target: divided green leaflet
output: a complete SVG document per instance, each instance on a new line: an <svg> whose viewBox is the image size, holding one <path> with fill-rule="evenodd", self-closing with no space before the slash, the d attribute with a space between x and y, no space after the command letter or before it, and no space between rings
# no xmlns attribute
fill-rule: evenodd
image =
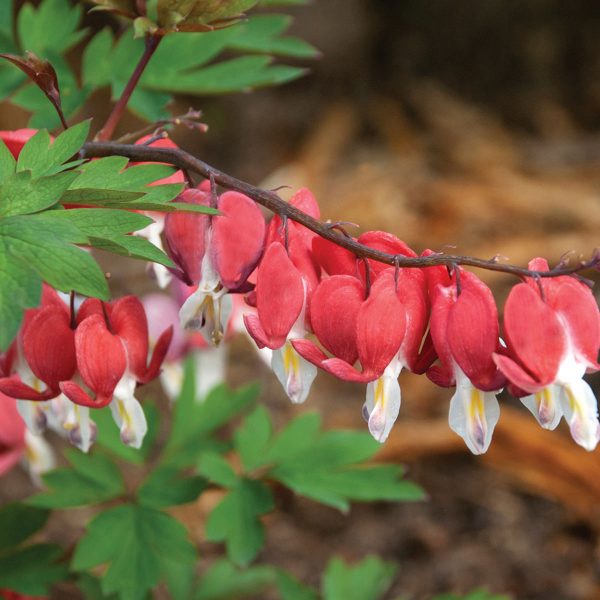
<svg viewBox="0 0 600 600"><path fill-rule="evenodd" d="M241 570L236 567L226 559L222 559L213 564L203 575L194 597L195 600L226 600L239 599L247 597L255 598L259 594L263 593L274 583L275 577L274 568L265 565L255 566Z"/></svg>
<svg viewBox="0 0 600 600"><path fill-rule="evenodd" d="M19 549L11 553L0 555L0 588L6 588L26 595L37 596L47 596L50 592L50 588L53 584L66 580L68 572L66 565L60 562L63 552L59 546L48 544L37 544Z"/></svg>
<svg viewBox="0 0 600 600"><path fill-rule="evenodd" d="M30 497L27 501L27 505L51 509L73 507L100 503L121 496L125 491L124 482L119 470L109 458L96 452L92 454L84 454L76 450L71 450L66 453L72 468L60 468L46 473L42 478L48 489Z"/></svg>
<svg viewBox="0 0 600 600"><path fill-rule="evenodd" d="M384 561L374 556L369 556L359 563L353 566L346 565L341 558L335 557L330 560L323 577L322 587L325 600L378 600L384 596L392 584L397 567L392 563Z"/></svg>
<svg viewBox="0 0 600 600"><path fill-rule="evenodd" d="M302 76L306 70L297 66L272 63L270 56L298 59L313 59L319 54L308 42L285 34L290 24L290 16L278 14L255 14L226 28L208 32L171 34L165 37L151 61L130 101L129 108L143 118L152 121L167 117L173 93L187 93L200 96L208 94L227 93L284 83ZM17 37L6 23L11 23L12 1L3 2L3 25L0 29L0 51L19 55L28 49L52 64L58 76L63 111L68 119L73 117L95 89L110 86L114 99L120 95L135 66L136 60L143 53L143 40L134 38L128 30L116 41L108 27L98 33L84 47L81 77L82 86L64 55L85 40L87 30L79 29L83 13L81 5L73 5L67 0L43 0L37 7L26 3L19 11L16 22ZM60 123L54 110L42 92L16 68L0 63L1 72L0 98L12 95L11 101L32 113L30 126L56 128ZM219 9L216 14L236 15L256 4L256 0L240 0ZM177 11L172 9L173 0L166 0L162 11L178 20ZM191 25L206 22L200 14L190 13L185 16ZM223 60L220 55L230 52L241 53L239 57ZM280 5L299 4L298 0L284 0ZM51 36L46 35L47 31L57 32Z"/></svg>
<svg viewBox="0 0 600 600"><path fill-rule="evenodd" d="M210 541L225 542L229 559L236 564L242 566L249 564L264 545L264 529L260 517L272 510L274 506L271 492L262 482L244 478L239 478L235 486L230 488L226 496L211 512L206 523L206 536Z"/></svg>
<svg viewBox="0 0 600 600"><path fill-rule="evenodd" d="M101 580L102 593L107 594L117 593L122 600L143 600L148 592L165 578L173 598L186 598L191 592L193 582L196 552L188 537L184 526L168 514L150 507L131 504L124 504L105 511L93 518L74 552L71 568L76 571L86 571L100 565L109 564ZM110 536L105 535L107 531L111 532Z"/></svg>
<svg viewBox="0 0 600 600"><path fill-rule="evenodd" d="M156 468L148 475L138 491L138 500L142 505L154 508L164 508L194 502L207 486L207 481L202 477L181 472L178 468L164 465Z"/></svg>
<svg viewBox="0 0 600 600"><path fill-rule="evenodd" d="M38 508L15 502L6 504L0 508L0 554L8 549L16 547L44 526L47 521L50 514L48 510Z"/></svg>

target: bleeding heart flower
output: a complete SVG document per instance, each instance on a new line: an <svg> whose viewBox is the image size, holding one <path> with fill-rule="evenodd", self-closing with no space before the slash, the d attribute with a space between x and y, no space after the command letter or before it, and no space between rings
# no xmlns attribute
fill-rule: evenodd
<svg viewBox="0 0 600 600"><path fill-rule="evenodd" d="M426 270L429 281L432 308L430 329L432 338L440 363L429 368L426 375L435 383L444 387L456 386L456 391L451 400L449 415L450 427L464 439L469 449L475 454L482 454L488 450L494 428L499 418L499 406L496 396L505 384L505 379L494 363L492 356L499 348L499 330L496 305L492 294L488 287L473 274L460 269L460 294L455 273L450 277L444 267L433 267Z"/></svg>
<svg viewBox="0 0 600 600"><path fill-rule="evenodd" d="M393 269L379 277L373 285L367 298L362 281L347 275L337 275L322 281L313 295L311 309L313 330L319 341L335 356L330 358L310 340L292 340L293 347L308 361L343 380L361 382L373 381L380 377L399 351L406 329L406 312L396 293ZM363 370L356 370L352 364L358 359Z"/></svg>
<svg viewBox="0 0 600 600"><path fill-rule="evenodd" d="M231 314L232 302L229 292L240 292L249 290L246 281L258 262L262 253L265 230L264 219L260 210L252 200L238 192L226 192L217 199L217 208L223 214L213 217L208 215L175 213L166 216L165 229L168 253L180 269L179 276L186 284L199 286L188 298L180 310L181 325L187 329L200 331L206 340L216 345L222 340ZM185 202L210 205L210 193L199 189L185 191L179 200Z"/></svg>
<svg viewBox="0 0 600 600"><path fill-rule="evenodd" d="M244 322L247 330L260 349L266 347L272 349L271 367L293 403L304 403L316 374L316 368L297 354L289 340L303 338L306 333L306 308L309 285L302 272L295 265L282 244L278 241L273 241L268 247L257 271L256 288L256 314L251 313L244 315Z"/></svg>
<svg viewBox="0 0 600 600"><path fill-rule="evenodd" d="M64 379L69 379L74 375L76 368L74 336L69 310L55 291L44 284L40 308L26 310L20 334L11 347L5 361L5 376L0 379L0 392L18 400L18 408L30 431L40 435L47 426L49 404L45 402L60 395L59 383ZM10 374L14 366L16 373Z"/></svg>
<svg viewBox="0 0 600 600"><path fill-rule="evenodd" d="M423 339L427 329L429 314L429 304L425 274L419 269L400 269L396 276L397 295L406 312L406 329L403 340L397 355L386 368L383 374L376 380L367 384L367 395L363 410L363 414L368 423L369 430L375 439L382 443L386 440L398 416L401 402L401 393L398 378L403 368L419 374L425 372L436 357L430 338Z"/></svg>
<svg viewBox="0 0 600 600"><path fill-rule="evenodd" d="M542 426L554 430L563 414L569 424L573 439L587 450L593 450L598 442L600 427L596 400L590 387L582 378L585 373L600 370L597 359L600 342L600 313L590 289L573 277L562 276L538 281L530 279L515 286L511 291L506 303L504 315L504 330L508 348L494 355L494 360L500 369L517 389L513 389ZM539 257L529 263L530 270L548 271L548 263Z"/></svg>
<svg viewBox="0 0 600 600"><path fill-rule="evenodd" d="M127 296L109 305L94 299L87 300L81 307L78 314L79 323L75 335L75 341L78 369L84 383L94 394L93 398L75 381L63 381L60 385L62 392L79 407L80 430L88 429L89 408L98 408L109 405L114 418L121 431L121 439L125 443L139 449L147 429L145 415L134 394L137 383L146 383L157 376L169 346L173 332L172 327L165 330L156 342L151 359L148 364L148 325L142 303L133 296Z"/></svg>

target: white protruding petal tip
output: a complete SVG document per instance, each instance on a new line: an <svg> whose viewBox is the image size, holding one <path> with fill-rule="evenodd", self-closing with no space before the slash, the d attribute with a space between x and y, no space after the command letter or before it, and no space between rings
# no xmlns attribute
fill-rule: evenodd
<svg viewBox="0 0 600 600"><path fill-rule="evenodd" d="M311 363L307 361L297 353L289 341L280 348L272 352L271 367L286 392L292 403L297 404L303 403L307 399L313 382L317 374L317 368Z"/></svg>
<svg viewBox="0 0 600 600"><path fill-rule="evenodd" d="M470 385L459 385L450 402L449 423L451 429L464 439L467 446L472 453L478 455L485 453L489 447L494 429L499 418L499 406L495 393L481 391Z"/></svg>
<svg viewBox="0 0 600 600"><path fill-rule="evenodd" d="M524 404L537 420L541 427L548 430L554 430L558 425L563 415L560 400L560 393L558 387L554 385L550 385L545 388L533 394L521 398L521 402Z"/></svg>
<svg viewBox="0 0 600 600"><path fill-rule="evenodd" d="M88 407L72 404L69 412L64 422L63 426L67 433L69 441L86 454L89 450L97 437L97 428L95 423L90 419Z"/></svg>
<svg viewBox="0 0 600 600"><path fill-rule="evenodd" d="M134 448L139 449L147 432L147 423L145 415L140 403L134 396L136 382L133 376L126 374L120 381L115 389L110 407L113 418L120 430L120 436L123 443Z"/></svg>
<svg viewBox="0 0 600 600"><path fill-rule="evenodd" d="M369 431L375 440L381 443L385 442L398 416L401 402L401 394L397 376L385 374L375 381L368 383L366 400L363 406L363 415L368 423Z"/></svg>
<svg viewBox="0 0 600 600"><path fill-rule="evenodd" d="M36 485L41 486L41 475L54 468L56 464L55 456L52 448L43 437L31 433L30 431L26 430L25 435L26 453L25 453L27 469L28 469L32 480Z"/></svg>
<svg viewBox="0 0 600 600"><path fill-rule="evenodd" d="M588 451L593 451L597 446L600 435L600 425L598 417L597 401L589 385L582 379L575 379L561 388L561 402L563 411L570 428L571 434L575 442Z"/></svg>

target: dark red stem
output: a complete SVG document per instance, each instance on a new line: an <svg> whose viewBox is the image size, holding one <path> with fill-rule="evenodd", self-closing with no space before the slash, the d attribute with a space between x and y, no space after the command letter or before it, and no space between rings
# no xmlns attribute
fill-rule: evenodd
<svg viewBox="0 0 600 600"><path fill-rule="evenodd" d="M284 219L290 219L306 227L320 236L348 250L359 258L369 258L399 268L422 268L441 265L453 268L457 265L462 265L511 274L520 277L553 277L561 275L571 275L586 269L595 268L600 264L600 252L595 252L591 259L572 266L563 266L546 271L534 271L514 265L498 263L495 259L489 260L466 256L441 254L417 257L389 254L361 244L352 238L336 233L331 225L317 220L281 199L276 193L259 188L224 173L186 152L180 149L160 148L137 145L125 145L112 142L87 142L80 153L85 158L104 157L116 155L123 156L135 161L159 162L171 164L181 169L197 173L227 189L236 191L244 194Z"/></svg>
<svg viewBox="0 0 600 600"><path fill-rule="evenodd" d="M104 126L98 133L96 137L97 141L107 141L112 137L116 128L124 113L128 103L144 71L157 48L163 36L151 35L145 38L145 50L124 89L119 99L115 105Z"/></svg>

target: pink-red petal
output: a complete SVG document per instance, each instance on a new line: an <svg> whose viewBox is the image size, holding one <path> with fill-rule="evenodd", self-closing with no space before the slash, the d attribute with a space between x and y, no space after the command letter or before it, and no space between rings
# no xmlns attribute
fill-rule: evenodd
<svg viewBox="0 0 600 600"><path fill-rule="evenodd" d="M137 297L131 295L122 298L114 303L110 319L112 332L121 338L127 351L127 365L130 372L140 381L145 377L149 343L148 334L148 325L145 311L141 302Z"/></svg>
<svg viewBox="0 0 600 600"><path fill-rule="evenodd" d="M567 343L564 328L554 310L543 301L538 290L526 284L522 283L512 288L505 305L504 316L504 329L509 351L531 378L543 387L555 380L560 363L567 350ZM511 374L503 369L508 363L503 360L498 362L507 377L513 381ZM517 380L513 382L526 390Z"/></svg>
<svg viewBox="0 0 600 600"><path fill-rule="evenodd" d="M403 340L406 329L406 319L405 308L399 300L396 291L393 273L385 272L374 282L368 298L362 305L358 313L357 322L357 343L359 359L365 374L376 374L376 378L381 375L387 366L398 352Z"/></svg>
<svg viewBox="0 0 600 600"><path fill-rule="evenodd" d="M210 219L209 215L174 212L166 215L164 228L167 252L171 258L179 267L187 284L197 284L201 277L201 264L206 248L206 234ZM210 202L210 193L196 189L190 189L185 191L178 197L178 201L186 203L208 206Z"/></svg>
<svg viewBox="0 0 600 600"><path fill-rule="evenodd" d="M118 336L112 334L107 328L103 318L98 315L92 315L83 321L76 330L75 339L77 362L80 373L86 385L95 392L100 399L111 397L117 384L122 377L127 366L127 359L124 345Z"/></svg>
<svg viewBox="0 0 600 600"><path fill-rule="evenodd" d="M262 254L266 227L263 215L255 202L241 193L229 191L219 196L218 209L223 214L212 218L212 238L210 246L211 257L215 268L219 274L223 286L230 290L236 290L244 283L250 274L255 268Z"/></svg>
<svg viewBox="0 0 600 600"><path fill-rule="evenodd" d="M346 275L337 275L322 281L313 294L311 305L311 322L313 330L318 339L325 348L335 356L352 365L358 359L357 336L357 323L358 315L364 300L365 289L362 284L357 278Z"/></svg>
<svg viewBox="0 0 600 600"><path fill-rule="evenodd" d="M59 382L71 378L76 370L75 340L74 332L70 326L69 316L63 306L59 307L50 305L38 311L30 322L22 338L24 356L33 373L51 389L57 391Z"/></svg>
<svg viewBox="0 0 600 600"><path fill-rule="evenodd" d="M259 267L257 275L256 294L258 315L265 338L260 342L272 349L281 347L300 313L304 300L304 287L301 276L288 256L283 246L278 242L274 242L267 249Z"/></svg>
<svg viewBox="0 0 600 600"><path fill-rule="evenodd" d="M448 342L452 356L458 365L476 388L486 391L492 391L502 387L502 378L498 374L492 355L499 345L499 330L496 305L492 293L486 285L473 275L465 272L462 277L462 291L449 311L447 329Z"/></svg>

